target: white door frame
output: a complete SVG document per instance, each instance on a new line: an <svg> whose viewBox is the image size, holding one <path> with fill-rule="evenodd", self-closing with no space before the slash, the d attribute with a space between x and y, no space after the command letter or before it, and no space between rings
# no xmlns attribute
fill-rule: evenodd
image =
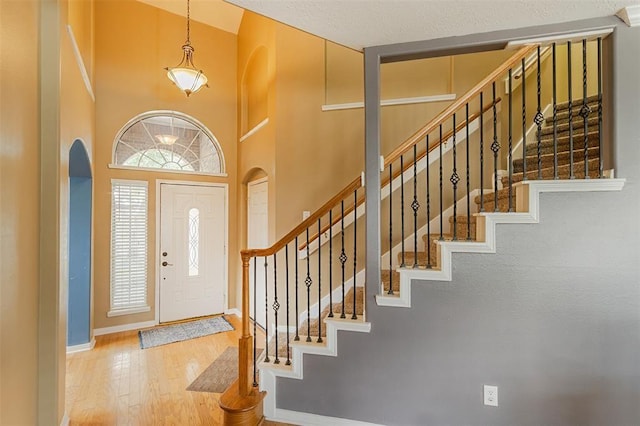
<svg viewBox="0 0 640 426"><path fill-rule="evenodd" d="M228 267L228 250L229 204L228 183L186 181L174 180L164 180L156 179L156 190L155 194L156 200L155 229L156 227L155 262L155 272L156 276L155 283L155 295L154 316L155 324L159 324L160 282L161 271L159 259L161 259L160 239L161 217L161 200L160 193L162 184L190 186L199 186L223 188L225 204L224 209L225 214L224 233L224 295L224 312L227 313L228 309L228 296L229 290Z"/></svg>

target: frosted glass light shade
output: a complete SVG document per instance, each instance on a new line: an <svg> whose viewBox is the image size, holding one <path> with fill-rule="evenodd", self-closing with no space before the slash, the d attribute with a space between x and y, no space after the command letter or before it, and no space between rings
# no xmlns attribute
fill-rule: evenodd
<svg viewBox="0 0 640 426"><path fill-rule="evenodd" d="M175 68L169 68L167 72L168 78L182 91L188 96L192 93L199 91L203 86L207 84L208 79L202 72L191 68L177 67Z"/></svg>
<svg viewBox="0 0 640 426"><path fill-rule="evenodd" d="M161 144L168 145L172 145L178 140L178 136L167 134L157 134L159 135L155 135L155 137Z"/></svg>

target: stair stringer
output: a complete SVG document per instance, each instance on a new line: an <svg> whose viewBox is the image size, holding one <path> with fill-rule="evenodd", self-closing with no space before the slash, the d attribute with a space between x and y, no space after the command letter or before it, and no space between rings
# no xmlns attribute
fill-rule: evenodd
<svg viewBox="0 0 640 426"><path fill-rule="evenodd" d="M265 417L271 420L288 422L304 420L304 424L325 424L329 419L335 425L367 424L349 420L342 423L344 419L330 418L285 410L276 408L276 381L277 377L297 379L303 379L303 354L309 354L329 356L338 356L338 330L369 333L371 329L371 324L363 320L355 320L335 318L325 318L326 329L326 336L323 343L296 341L290 343L292 350L291 365L287 366L282 360L280 364L267 363L263 362L259 364L260 381L260 390L267 392L263 404ZM319 422L315 423L312 418L317 417Z"/></svg>
<svg viewBox="0 0 640 426"><path fill-rule="evenodd" d="M501 224L532 224L539 223L540 211L540 193L621 191L626 179L605 179L544 180L520 182L514 185L514 193L518 193L518 199L523 200L522 207L523 212L513 212L477 213L477 237L485 241L439 241L440 269L429 269L397 268L400 276L399 287L399 295L375 294L376 303L380 306L411 307L411 284L413 280L442 281L452 281L452 254L457 252L466 253L496 253L496 225Z"/></svg>

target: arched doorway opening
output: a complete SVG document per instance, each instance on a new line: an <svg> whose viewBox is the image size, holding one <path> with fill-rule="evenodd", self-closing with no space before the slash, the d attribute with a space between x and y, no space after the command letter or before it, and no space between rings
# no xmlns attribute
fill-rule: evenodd
<svg viewBox="0 0 640 426"><path fill-rule="evenodd" d="M75 140L69 151L69 218L68 291L67 344L68 352L91 349L91 283L92 272L91 267L92 249L91 245L92 233L92 179L91 166L85 146L81 140Z"/></svg>

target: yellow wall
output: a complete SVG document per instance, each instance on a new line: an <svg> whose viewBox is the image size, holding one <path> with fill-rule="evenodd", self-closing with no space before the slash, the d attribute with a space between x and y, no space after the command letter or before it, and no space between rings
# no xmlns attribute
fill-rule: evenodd
<svg viewBox="0 0 640 426"><path fill-rule="evenodd" d="M0 0L0 7L0 190L0 424L35 424L37 412L37 378L39 239L39 191L38 56L38 16L39 8L36 1L26 1Z"/></svg>
<svg viewBox="0 0 640 426"><path fill-rule="evenodd" d="M1 122L2 154L0 163L2 188L2 230L1 305L1 391L0 424L59 424L63 417L66 334L68 202L68 152L74 140L83 139L91 157L93 137L93 103L82 80L67 31L68 17L74 15L74 25L85 28L79 32L91 31L91 4L85 1L80 11L69 8L66 1L51 1L43 2L2 0L1 7L2 118ZM92 50L89 42L82 52L90 60Z"/></svg>
<svg viewBox="0 0 640 426"><path fill-rule="evenodd" d="M153 320L155 316L156 258L156 180L167 180L221 182L229 185L229 306L235 306L236 265L238 261L236 206L237 165L236 35L191 21L191 42L195 49L194 62L208 76L210 89L205 88L188 98L169 82L163 67L177 65L182 55L181 47L186 37L186 23L184 18L132 0L114 2L98 0L95 7L96 26L95 30L96 50L95 71L96 91L95 214L95 292L94 327L100 328ZM116 169L110 168L114 138L123 125L137 115L150 110L175 110L192 116L205 125L219 141L225 157L227 177L217 177ZM148 302L151 307L151 312L109 318L110 254L110 229L111 179L147 180L149 189L148 276Z"/></svg>

